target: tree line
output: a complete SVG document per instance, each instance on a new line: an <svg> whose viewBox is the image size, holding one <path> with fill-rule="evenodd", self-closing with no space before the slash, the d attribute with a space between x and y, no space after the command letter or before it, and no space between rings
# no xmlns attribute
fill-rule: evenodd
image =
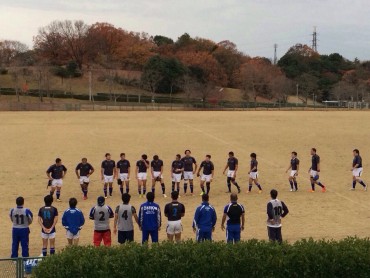
<svg viewBox="0 0 370 278"><path fill-rule="evenodd" d="M151 36L147 33L131 32L107 23L97 23L89 25L80 20L75 21L66 20L52 22L46 26L41 27L34 37L32 50L19 41L0 40L0 74L11 74L17 91L21 89L21 80L27 82L32 78L37 81L40 89L50 86L49 81L51 74L63 78L79 78L93 68L98 68L106 70L104 78L108 82L110 89L116 84L125 84L142 88L152 93L166 93L171 95L178 92L184 92L187 97L197 96L205 101L212 93L226 87L241 89L245 101L256 101L258 97L286 103L288 95L296 94L297 89L302 101L307 103L308 99L313 97L319 100L339 100L368 101L370 89L370 61L349 60L337 53L322 56L306 45L296 44L289 49L276 65L264 57L251 57L239 51L234 43L226 40L217 43L204 38L192 37L186 33L174 40L162 35ZM139 71L141 78L122 78L117 74L117 70Z"/></svg>

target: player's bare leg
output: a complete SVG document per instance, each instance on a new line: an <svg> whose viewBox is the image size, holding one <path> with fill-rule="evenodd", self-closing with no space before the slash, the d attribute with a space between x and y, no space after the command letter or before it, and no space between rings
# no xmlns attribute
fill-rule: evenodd
<svg viewBox="0 0 370 278"><path fill-rule="evenodd" d="M142 197L142 189L143 181L142 180L138 180L138 191L139 197Z"/></svg>
<svg viewBox="0 0 370 278"><path fill-rule="evenodd" d="M55 187L51 187L50 191L50 195L53 196L55 191Z"/></svg>
<svg viewBox="0 0 370 278"><path fill-rule="evenodd" d="M86 200L87 198L88 191L88 187L89 183L83 183L81 186L81 187L83 194L83 199Z"/></svg>
<svg viewBox="0 0 370 278"><path fill-rule="evenodd" d="M235 186L236 186L239 194L241 191L240 187L236 181L235 176L234 178L230 178L230 182ZM231 190L231 185L230 187L230 192Z"/></svg>
<svg viewBox="0 0 370 278"><path fill-rule="evenodd" d="M263 193L262 192L262 188L259 182L258 183L258 178L257 178L253 180L255 184L258 188L259 190L259 194Z"/></svg>
<svg viewBox="0 0 370 278"><path fill-rule="evenodd" d="M130 186L130 182L127 180L126 182L125 180L126 189L126 193L129 193Z"/></svg>
<svg viewBox="0 0 370 278"><path fill-rule="evenodd" d="M253 179L251 178L249 178L248 182L249 186L248 184L248 189L247 193L250 193L252 189L253 183Z"/></svg>
<svg viewBox="0 0 370 278"><path fill-rule="evenodd" d="M73 245L77 246L79 242L79 238L75 238L77 239L72 239L72 245Z"/></svg>
<svg viewBox="0 0 370 278"><path fill-rule="evenodd" d="M367 191L367 186L364 182L361 177L355 177L354 175L354 183L357 182L358 182L363 186L365 191Z"/></svg>
<svg viewBox="0 0 370 278"><path fill-rule="evenodd" d="M47 256L48 240L49 239L44 239L43 237L42 241L43 245L42 249L42 253L44 257Z"/></svg>
<svg viewBox="0 0 370 278"><path fill-rule="evenodd" d="M143 196L147 195L146 194L146 186L147 180L143 180L142 182L143 186Z"/></svg>
<svg viewBox="0 0 370 278"><path fill-rule="evenodd" d="M167 235L168 241L173 242L174 240L174 235L168 234Z"/></svg>
<svg viewBox="0 0 370 278"><path fill-rule="evenodd" d="M205 190L204 185L205 181L201 180L200 182L200 186L201 190L202 191L200 195L201 195L205 194Z"/></svg>
<svg viewBox="0 0 370 278"><path fill-rule="evenodd" d="M181 239L181 233L177 233L179 234L175 234L175 239L176 243L180 243Z"/></svg>

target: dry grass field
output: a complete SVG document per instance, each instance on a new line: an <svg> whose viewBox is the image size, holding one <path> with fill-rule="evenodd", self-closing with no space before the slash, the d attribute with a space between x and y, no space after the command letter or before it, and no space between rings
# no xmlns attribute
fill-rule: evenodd
<svg viewBox="0 0 370 278"><path fill-rule="evenodd" d="M221 175L229 151L233 150L239 159L238 183L243 187L239 199L246 207L246 229L242 235L243 239L266 239L266 203L269 199L269 191L273 188L279 189L279 197L286 202L291 212L283 222L283 238L291 242L303 238L329 238L338 239L354 235L365 237L369 236L370 216L369 192L365 192L360 188L354 192L350 192L352 149L359 148L364 161L365 174L364 179L370 183L368 172L370 156L369 142L370 132L370 113L366 112L254 112L23 112L4 112L0 114L0 141L1 165L0 169L1 227L0 257L10 257L11 235L11 224L8 217L9 209L15 206L15 198L20 195L25 196L25 206L30 208L36 216L31 228L30 245L30 255L36 256L41 253L40 228L36 220L38 210L43 204L43 197L47 194L45 170L57 157L61 157L64 164L68 169L61 195L62 202L53 204L62 212L68 207L68 199L75 195L79 201L78 207L82 209L87 219L81 234L81 244L92 244L93 226L87 215L102 190L99 171L93 175L88 200L83 202L78 182L73 169L84 155L98 170L106 152L112 153L114 161L119 159L119 152L125 152L133 165L143 152L151 158L156 153L165 161L165 179L168 193L170 188L169 167L176 154L189 148L199 163L207 153L211 153L215 168L215 177L212 187L210 201L216 208L220 222L224 205L228 202L229 197L226 191L225 176ZM310 187L307 171L310 166L310 147L316 147L321 158L321 179L328 189L327 193L308 193ZM252 194L247 195L247 172L250 152L258 154L260 179L264 192L258 195L255 187ZM195 238L190 225L196 206L201 202L198 178L196 182L196 196L182 196L180 200L185 204L187 211L183 222L185 238ZM293 193L289 192L288 175L284 172L289 163L290 153L293 149L297 151L301 162L301 169L298 179L300 191ZM57 251L66 245L65 232L60 221L57 225ZM107 199L107 204L115 208L120 201L120 195L116 182L112 198ZM132 203L138 208L143 199L138 198L135 179L131 184ZM225 240L218 221L214 239ZM156 200L163 207L170 200L158 195ZM159 240L165 240L165 218ZM135 239L139 241L142 236L136 226ZM159 183L156 192L161 192ZM117 244L116 236L112 241Z"/></svg>

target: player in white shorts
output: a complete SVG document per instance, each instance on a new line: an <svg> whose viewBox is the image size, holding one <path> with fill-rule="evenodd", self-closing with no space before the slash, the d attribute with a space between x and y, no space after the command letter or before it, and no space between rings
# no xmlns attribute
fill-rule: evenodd
<svg viewBox="0 0 370 278"><path fill-rule="evenodd" d="M317 154L316 152L316 148L312 148L311 151L312 160L312 164L309 170L310 176L311 188L313 188L309 191L313 193L315 192L315 185L319 185L322 189L322 192L326 192L326 188L324 184L323 184L319 181L320 165L320 158Z"/></svg>
<svg viewBox="0 0 370 278"><path fill-rule="evenodd" d="M147 173L147 169L150 167L148 159L147 161L147 156L148 155L144 154L141 156L141 160L138 160L136 164L136 174L138 182L138 192L140 197L142 198L146 193Z"/></svg>
<svg viewBox="0 0 370 278"><path fill-rule="evenodd" d="M169 241L173 242L175 236L176 243L181 241L182 226L181 219L185 214L185 206L177 201L179 195L179 191L172 191L171 194L172 202L167 204L166 204L164 212L166 217L168 218L168 223L166 231L167 232L167 236Z"/></svg>
<svg viewBox="0 0 370 278"><path fill-rule="evenodd" d="M354 158L352 163L352 167L351 172L352 170L353 181L351 190L355 190L356 183L358 182L363 186L365 191L367 191L367 186L364 182L361 177L363 171L362 160L358 149L354 149L353 152L353 154Z"/></svg>
<svg viewBox="0 0 370 278"><path fill-rule="evenodd" d="M166 197L167 197L165 193L165 186L163 178L163 162L159 157L158 155L154 155L153 158L153 160L151 161L151 165L152 185L152 192L155 193L155 186L157 182L160 182L163 196Z"/></svg>
<svg viewBox="0 0 370 278"><path fill-rule="evenodd" d="M291 170L289 178L290 187L291 187L290 191L293 192L298 190L297 178L298 174L299 166L299 160L297 157L297 152L293 151L291 154L291 160L289 166L286 171L287 174L289 170Z"/></svg>
<svg viewBox="0 0 370 278"><path fill-rule="evenodd" d="M175 159L172 163L171 167L172 185L172 192L175 191L175 185L176 187L177 192L180 192L180 183L182 178L182 174L184 170L184 164L182 160L181 159L181 155L179 154L177 154Z"/></svg>
<svg viewBox="0 0 370 278"><path fill-rule="evenodd" d="M126 193L129 193L129 186L130 174L131 170L130 163L126 158L125 160L125 153L121 153L120 156L121 159L117 162L116 167L116 172L117 182L120 188L121 195L124 193L123 190L124 185L126 185Z"/></svg>
<svg viewBox="0 0 370 278"><path fill-rule="evenodd" d="M211 157L212 156L208 154L203 162L201 163L197 173L198 178L200 176L200 172L203 168L203 171L201 177L200 186L202 191L200 195L206 194L209 195L211 182L212 182L214 174L214 165L211 160L210 162ZM205 192L204 184L206 184L207 191Z"/></svg>
<svg viewBox="0 0 370 278"><path fill-rule="evenodd" d="M263 193L262 192L262 188L258 181L258 162L256 158L257 157L256 153L251 153L250 158L251 158L250 167L250 171L248 172L249 176L249 188L247 193L250 193L253 185L253 183L257 186L259 190L259 194Z"/></svg>
<svg viewBox="0 0 370 278"><path fill-rule="evenodd" d="M66 210L63 214L62 220L62 224L66 229L67 230L66 235L68 242L69 245L77 245L79 241L80 230L81 230L85 222L85 219L83 214L82 211L77 208L76 209L77 203L78 203L76 198L72 198L69 200L69 204L70 208Z"/></svg>
<svg viewBox="0 0 370 278"><path fill-rule="evenodd" d="M55 164L51 165L46 172L47 176L49 180L48 186L51 186L50 195L54 196L53 195L56 189L56 193L57 201L61 201L60 198L61 193L61 188L63 184L63 179L65 176L67 172L67 168L63 165L61 160L62 159L58 158L55 160Z"/></svg>
<svg viewBox="0 0 370 278"><path fill-rule="evenodd" d="M101 178L104 184L104 190L103 188L104 193L104 197L107 198L107 189L109 185L109 195L112 196L113 188L113 181L115 177L115 169L116 165L114 160L111 159L111 157L110 153L106 153L105 156L106 159L102 162L101 167Z"/></svg>
<svg viewBox="0 0 370 278"><path fill-rule="evenodd" d="M50 195L46 195L44 199L45 206L41 207L38 214L38 222L41 227L41 236L43 245L42 250L42 256L47 256L47 248L49 243L50 249L50 255L53 255L55 252L55 239L56 231L55 227L58 220L58 209L52 206L53 201L53 197Z"/></svg>
<svg viewBox="0 0 370 278"><path fill-rule="evenodd" d="M75 171L76 175L79 180L82 192L83 192L83 199L86 200L87 198L88 188L90 180L90 175L93 174L94 170L93 166L89 163L87 162L87 158L82 158L82 162L79 163L76 167Z"/></svg>
<svg viewBox="0 0 370 278"><path fill-rule="evenodd" d="M185 150L185 155L181 160L184 164L184 170L183 174L184 184L183 186L185 195L187 192L188 183L189 181L191 195L193 195L194 190L193 179L198 167L197 163L194 157L191 156L191 151L189 150Z"/></svg>
<svg viewBox="0 0 370 278"><path fill-rule="evenodd" d="M227 175L227 183L228 191L225 193L231 193L231 183L237 187L238 193L242 192L241 191L240 187L236 181L236 176L238 169L238 159L234 156L234 152L230 151L228 155L229 155L229 157L227 161L227 163L224 169L223 174L225 174L226 170L228 170Z"/></svg>

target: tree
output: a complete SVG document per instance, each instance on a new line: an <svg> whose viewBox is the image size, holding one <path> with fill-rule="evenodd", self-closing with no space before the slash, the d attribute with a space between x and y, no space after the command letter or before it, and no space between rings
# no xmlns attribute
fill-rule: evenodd
<svg viewBox="0 0 370 278"><path fill-rule="evenodd" d="M157 36L154 36L153 40L155 44L159 47L165 45L174 44L174 41L170 38L163 36L159 35L155 35Z"/></svg>
<svg viewBox="0 0 370 278"><path fill-rule="evenodd" d="M153 99L154 97L154 93L158 92L157 91L158 86L162 80L163 79L164 65L162 58L158 55L156 55L149 59L147 63L145 64L143 72L141 79L142 83L146 89L150 90L152 94Z"/></svg>
<svg viewBox="0 0 370 278"><path fill-rule="evenodd" d="M3 40L1 41L0 42L0 66L10 66L12 62L16 59L18 55L20 55L29 51L28 46L18 41L10 40Z"/></svg>

